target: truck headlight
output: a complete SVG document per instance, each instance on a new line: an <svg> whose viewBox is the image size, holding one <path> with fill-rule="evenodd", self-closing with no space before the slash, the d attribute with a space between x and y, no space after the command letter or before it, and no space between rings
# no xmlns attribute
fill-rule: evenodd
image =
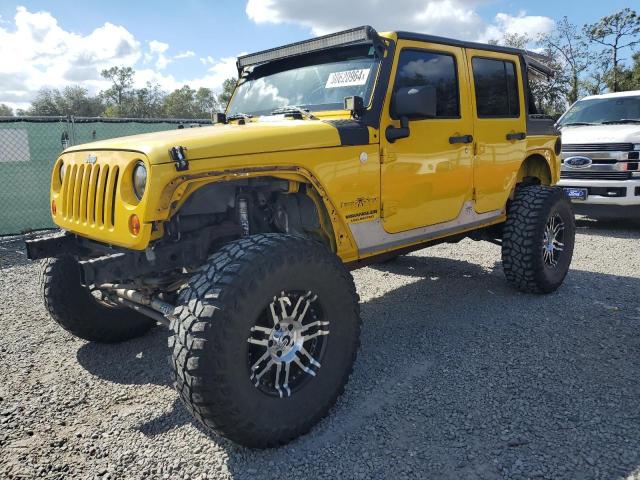
<svg viewBox="0 0 640 480"><path fill-rule="evenodd" d="M634 146L633 146L635 151L640 151L640 144L634 144Z"/></svg>
<svg viewBox="0 0 640 480"><path fill-rule="evenodd" d="M133 172L133 186L134 192L139 201L142 199L145 191L147 180L147 170L143 162L138 161L135 166Z"/></svg>

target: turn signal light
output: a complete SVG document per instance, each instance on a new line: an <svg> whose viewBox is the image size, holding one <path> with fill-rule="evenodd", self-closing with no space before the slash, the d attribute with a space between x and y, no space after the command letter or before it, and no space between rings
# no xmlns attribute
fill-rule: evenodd
<svg viewBox="0 0 640 480"><path fill-rule="evenodd" d="M131 234L135 236L137 236L140 232L141 226L140 221L137 215L134 214L130 216L129 221L129 229Z"/></svg>
<svg viewBox="0 0 640 480"><path fill-rule="evenodd" d="M51 207L51 211L54 216L57 214L57 207L56 200L52 200Z"/></svg>

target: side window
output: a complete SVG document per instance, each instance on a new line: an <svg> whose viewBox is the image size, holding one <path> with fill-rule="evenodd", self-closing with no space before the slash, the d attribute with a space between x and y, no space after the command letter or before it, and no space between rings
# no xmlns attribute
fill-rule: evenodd
<svg viewBox="0 0 640 480"><path fill-rule="evenodd" d="M520 112L517 77L514 62L476 57L472 60L473 73L477 105L477 113L479 117L497 117L502 118L519 117Z"/></svg>
<svg viewBox="0 0 640 480"><path fill-rule="evenodd" d="M460 114L457 72L455 59L453 55L419 50L409 50L405 49L400 54L394 87L394 94L398 89L406 87L430 86L435 87L437 101L435 118L458 118Z"/></svg>

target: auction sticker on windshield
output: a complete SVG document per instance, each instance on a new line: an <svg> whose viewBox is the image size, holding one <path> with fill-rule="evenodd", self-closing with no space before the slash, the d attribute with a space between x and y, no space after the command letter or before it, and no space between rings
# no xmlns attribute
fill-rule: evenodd
<svg viewBox="0 0 640 480"><path fill-rule="evenodd" d="M357 69L353 70L338 72L332 72L329 76L325 88L330 88L365 85L369 75L370 69Z"/></svg>

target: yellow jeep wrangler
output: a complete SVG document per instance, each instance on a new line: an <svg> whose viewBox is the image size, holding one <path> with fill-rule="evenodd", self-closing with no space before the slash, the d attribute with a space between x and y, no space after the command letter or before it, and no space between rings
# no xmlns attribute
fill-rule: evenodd
<svg viewBox="0 0 640 480"><path fill-rule="evenodd" d="M240 57L237 61L239 80L226 112L210 127L147 134L81 145L67 149L56 162L51 177L51 214L61 232L26 242L30 259L45 258L42 280L43 297L52 318L70 333L92 342L116 342L142 335L159 322L171 328L169 347L175 385L185 405L205 427L248 447L269 447L282 444L306 432L327 413L345 387L358 351L360 327L358 298L349 270L442 242L455 242L468 236L501 244L505 277L519 291L535 293L553 292L561 285L572 259L575 228L571 205L558 187L560 140L551 120L537 114L528 81L531 71L552 73L524 51L406 32L379 33L367 26Z"/></svg>

